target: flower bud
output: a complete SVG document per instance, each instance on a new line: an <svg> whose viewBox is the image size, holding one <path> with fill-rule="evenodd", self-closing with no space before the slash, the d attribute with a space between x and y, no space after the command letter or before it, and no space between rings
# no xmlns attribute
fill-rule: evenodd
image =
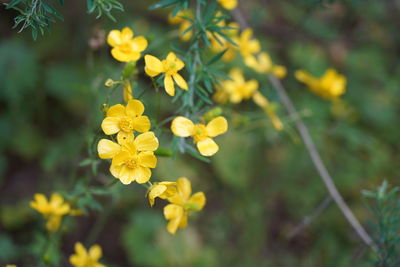
<svg viewBox="0 0 400 267"><path fill-rule="evenodd" d="M113 82L113 80L109 78L110 79L107 79L104 85L109 88L113 86L114 86L115 82L114 80Z"/></svg>

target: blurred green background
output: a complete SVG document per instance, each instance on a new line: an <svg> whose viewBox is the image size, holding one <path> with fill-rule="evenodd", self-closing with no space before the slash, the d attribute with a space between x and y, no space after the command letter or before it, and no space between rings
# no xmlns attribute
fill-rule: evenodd
<svg viewBox="0 0 400 267"><path fill-rule="evenodd" d="M174 180L182 175L192 180L193 192L204 191L208 197L205 209L190 219L189 227L172 236L167 233L162 213L163 201L158 201L152 210L144 197L145 191L142 187L115 185L112 196L97 196L97 201L105 206L104 210L93 211L70 222L63 238L61 262L64 267L76 241L98 242L103 248L103 262L108 266L308 266L369 266L369 254L336 206L332 203L304 229L293 236L291 232L329 196L294 129L293 122L280 106L278 113L287 126L283 133L277 133L253 103L245 103L227 111L231 122L230 132L216 139L221 148L208 165L184 154L173 158L160 158L154 177L158 179ZM176 46L184 47L177 37L177 28L167 23L167 10L148 11L147 7L155 1L122 1L126 11L113 13L118 22L114 23L104 18L97 20L87 14L83 1L65 1L65 7L60 9L65 19L54 24L49 32L34 42L29 31L18 34L12 27L16 12L0 8L0 265L13 262L23 266L33 266L33 254L44 241L42 223L28 205L34 193L67 192L82 180L97 185L109 181L108 163L95 160L92 165L99 168L99 173L93 176L90 166L77 167L93 149L103 116L100 109L108 90L103 84L108 77L118 79L123 65L112 59L104 39L109 30L129 26L139 35L144 35L150 42L147 52L160 55ZM399 166L400 62L400 0L372 1L349 0L343 1L280 1L240 1L240 8L254 28L255 34L277 63L287 66L289 73L283 82L310 131L340 191L359 219L366 225L370 216L362 200L361 190L376 187L385 179L396 185L400 176ZM348 78L348 84L343 105L333 107L330 103L313 95L292 77L295 69L303 68L319 76L329 67L335 67ZM156 122L174 114L176 109L164 92L157 94L152 90L143 97L147 114ZM248 71L246 77L259 79L262 91L274 102L279 100L265 78ZM172 136L167 132L158 132L162 146L169 148ZM141 75L135 95L149 87L147 78ZM121 101L121 94L114 94L113 104ZM100 220L102 224L93 231L93 227Z"/></svg>

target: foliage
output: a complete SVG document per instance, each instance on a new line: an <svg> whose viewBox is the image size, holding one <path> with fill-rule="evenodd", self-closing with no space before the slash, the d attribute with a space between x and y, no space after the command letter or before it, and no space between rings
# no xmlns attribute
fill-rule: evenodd
<svg viewBox="0 0 400 267"><path fill-rule="evenodd" d="M9 3L5 3L7 9L13 9L19 12L20 14L14 18L14 24L13 28L19 27L19 32L29 28L31 29L32 37L35 41L37 39L38 33L43 34L50 28L51 24L56 22L56 20L63 20L64 18L54 6L55 2L60 6L64 6L64 0L54 0L50 1L40 0L13 0ZM87 0L87 12L92 13L96 12L97 14L96 18L100 18L104 14L115 22L115 18L112 16L111 11L116 10L123 11L123 7L121 3L116 0Z"/></svg>
<svg viewBox="0 0 400 267"><path fill-rule="evenodd" d="M371 227L375 235L375 241L378 246L376 266L398 266L400 263L400 240L399 236L400 224L400 200L399 195L400 187L389 188L388 182L384 181L380 187L373 191L364 190L363 193L368 201L368 205L375 219L371 223Z"/></svg>
<svg viewBox="0 0 400 267"><path fill-rule="evenodd" d="M67 23L58 23L56 30L33 43L24 33L17 35L9 31L15 12L8 8L0 17L2 25L0 47L0 97L0 265L16 263L20 266L62 266L68 264L68 257L75 253L74 246L79 240L88 249L97 242L101 246L104 254L100 261L107 266L347 266L370 266L368 260L373 253L366 252L347 223L334 205L329 206L297 235L289 238L288 234L326 198L327 194L308 158L294 127L294 118L286 116L265 75L247 67L240 56L229 62L222 61L228 50L213 51L210 34L237 48L238 43L225 33L230 27L219 23L231 21L230 13L206 1L163 0L154 4L146 1L125 1L124 12L113 13L118 23L107 20L80 24L88 18L73 9L63 14ZM396 16L389 15L396 10L385 2L337 1L241 1L241 7L263 49L288 68L288 75L283 82L311 133L340 191L362 223L371 215L360 201L360 188L371 188L386 176L393 185L398 183L398 127L400 70L397 58L399 39ZM190 177L195 192L200 188L207 196L207 203L202 212L190 218L188 227L173 236L167 232L160 199L156 199L155 207L151 208L145 196L146 189L136 185L124 186L109 173L109 164L98 158L97 143L105 136L100 128L105 108L121 102L126 81L131 82L133 95L146 105L145 115L150 118L161 147L154 152L158 160L152 181L172 180L182 176ZM180 72L194 90L177 90L172 99L164 91L163 74L152 79L144 73L145 61L141 60L131 66L114 61L105 43L105 32L127 26L135 30L135 36L145 36L149 42L146 52L162 59L172 50L187 65ZM231 81L228 75L231 67L241 68L246 81L255 80L259 82L259 92L270 100L270 107L279 117L285 127L277 132L263 110L251 102L217 104L212 97L220 80ZM398 224L390 210L398 208L398 194L386 188L386 200L378 198L378 191L371 191L369 200L373 211L384 211L388 216L377 216L368 231L373 235L380 249L376 263L397 265L398 245L394 232ZM173 136L169 127L174 117L180 115L188 117L194 122L206 122L222 114L229 120L229 131L216 139L220 150L211 158L202 156L189 138L185 139ZM45 228L45 220L27 205L37 191L48 196L55 191L84 213L80 216L66 216L57 235L50 238ZM304 69L319 78L331 66L347 78L346 92L339 102L330 102L308 92L308 85L300 84L294 77L295 70ZM181 17L192 26L184 30L193 34L186 42L179 41L179 26L167 24L168 12ZM114 2L91 1L93 14L106 14ZM24 12L29 12L32 1L21 0L15 6ZM192 17L178 14L183 9L189 9L196 15ZM103 86L108 77L117 83L110 87ZM42 10L45 15L58 19L53 13ZM45 1L58 9L60 3ZM64 11L72 8L65 2ZM48 19L43 29L53 22Z"/></svg>

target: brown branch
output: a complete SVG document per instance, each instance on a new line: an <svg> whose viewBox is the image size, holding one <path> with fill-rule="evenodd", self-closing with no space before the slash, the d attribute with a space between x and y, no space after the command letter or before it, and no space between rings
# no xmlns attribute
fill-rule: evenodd
<svg viewBox="0 0 400 267"><path fill-rule="evenodd" d="M365 244L375 251L377 251L377 248L372 239L360 223L346 203L337 189L319 154L306 126L298 114L294 105L293 104L281 82L273 75L269 73L268 77L279 96L289 115L294 118L295 125L303 141L316 170L324 183L330 195L337 205L345 217ZM242 29L248 28L247 20L240 11L238 7L232 11L232 15L239 24Z"/></svg>

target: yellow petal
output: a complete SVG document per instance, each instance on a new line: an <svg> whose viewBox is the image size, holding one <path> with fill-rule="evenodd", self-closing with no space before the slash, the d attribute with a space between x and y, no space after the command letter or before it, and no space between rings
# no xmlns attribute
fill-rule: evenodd
<svg viewBox="0 0 400 267"><path fill-rule="evenodd" d="M191 183L187 178L183 177L180 178L176 180L178 194L182 197L184 201L188 200L190 196L192 191L191 187Z"/></svg>
<svg viewBox="0 0 400 267"><path fill-rule="evenodd" d="M173 80L171 76L171 75L166 74L164 79L164 83L165 89L168 95L169 94L170 96L174 96L175 92L175 89Z"/></svg>
<svg viewBox="0 0 400 267"><path fill-rule="evenodd" d="M166 58L166 60L172 62L176 60L177 58L175 53L173 52L169 52Z"/></svg>
<svg viewBox="0 0 400 267"><path fill-rule="evenodd" d="M189 198L188 202L193 208L193 210L197 211L202 210L206 202L206 198L203 192L198 192Z"/></svg>
<svg viewBox="0 0 400 267"><path fill-rule="evenodd" d="M124 102L128 103L129 101L129 100L133 99L132 88L130 82L125 82L124 85L123 96Z"/></svg>
<svg viewBox="0 0 400 267"><path fill-rule="evenodd" d="M126 115L125 111L125 107L124 106L120 104L118 104L111 106L107 111L107 117L119 117L124 116Z"/></svg>
<svg viewBox="0 0 400 267"><path fill-rule="evenodd" d="M133 175L137 183L141 184L144 183L148 182L151 176L151 171L149 168L145 167L139 167L134 169L133 170Z"/></svg>
<svg viewBox="0 0 400 267"><path fill-rule="evenodd" d="M184 214L181 218L179 225L178 229L179 228L183 228L187 227L188 218L187 213L184 213Z"/></svg>
<svg viewBox="0 0 400 267"><path fill-rule="evenodd" d="M184 68L185 65L183 61L178 58L176 58L175 63L175 67L177 71L178 71Z"/></svg>
<svg viewBox="0 0 400 267"><path fill-rule="evenodd" d="M159 144L158 140L154 134L153 132L147 132L137 136L134 141L134 143L138 151L154 151L158 148Z"/></svg>
<svg viewBox="0 0 400 267"><path fill-rule="evenodd" d="M133 132L128 132L120 131L119 133L118 131L117 140L118 144L122 145L128 143L133 142L134 138Z"/></svg>
<svg viewBox="0 0 400 267"><path fill-rule="evenodd" d="M248 44L248 48L250 51L250 53L254 54L259 52L261 50L261 46L258 40L254 39L250 40Z"/></svg>
<svg viewBox="0 0 400 267"><path fill-rule="evenodd" d="M303 70L299 70L295 71L295 76L298 81L302 82L307 84L308 83L314 80L315 78L308 73L307 71Z"/></svg>
<svg viewBox="0 0 400 267"><path fill-rule="evenodd" d="M164 70L162 62L157 58L151 55L145 55L144 59L145 59L145 73L151 77L153 77L160 74Z"/></svg>
<svg viewBox="0 0 400 267"><path fill-rule="evenodd" d="M197 147L201 155L206 156L211 156L215 154L219 149L218 145L210 138L207 138L203 140L198 142L197 143Z"/></svg>
<svg viewBox="0 0 400 267"><path fill-rule="evenodd" d="M170 204L164 207L164 215L167 220L169 220L167 227L168 232L172 234L175 234L180 224L182 217L184 214L183 208L179 206L172 204Z"/></svg>
<svg viewBox="0 0 400 267"><path fill-rule="evenodd" d="M74 246L76 254L83 256L86 256L87 254L87 252L85 248L82 244L83 243L78 242L76 243L75 244L75 248Z"/></svg>
<svg viewBox="0 0 400 267"><path fill-rule="evenodd" d="M226 119L220 115L209 122L206 127L208 136L213 137L223 134L227 131L228 127L228 123Z"/></svg>
<svg viewBox="0 0 400 267"><path fill-rule="evenodd" d="M107 42L110 46L114 47L120 45L121 43L121 32L118 30L111 30L107 37Z"/></svg>
<svg viewBox="0 0 400 267"><path fill-rule="evenodd" d="M107 139L101 139L98 144L97 148L99 156L102 159L110 159L117 155L120 152L121 148L118 144Z"/></svg>
<svg viewBox="0 0 400 267"><path fill-rule="evenodd" d="M287 71L286 67L285 67L281 65L275 65L274 67L273 65L271 72L272 70L272 72L277 78L281 79L285 77L287 73Z"/></svg>
<svg viewBox="0 0 400 267"><path fill-rule="evenodd" d="M121 32L121 37L123 40L124 41L130 41L128 40L132 39L133 35L134 35L133 31L129 28L128 27L124 27Z"/></svg>
<svg viewBox="0 0 400 267"><path fill-rule="evenodd" d="M140 165L144 167L153 168L155 168L157 163L157 159L153 153L154 152L145 151L147 152L141 152L139 153Z"/></svg>
<svg viewBox="0 0 400 267"><path fill-rule="evenodd" d="M30 204L31 207L39 212L43 212L46 207L47 209L48 203L46 196L42 194L35 194L34 197L34 201L31 201Z"/></svg>
<svg viewBox="0 0 400 267"><path fill-rule="evenodd" d="M177 73L172 76L174 80L180 88L184 90L188 90L188 86L186 82L180 74Z"/></svg>
<svg viewBox="0 0 400 267"><path fill-rule="evenodd" d="M135 169L128 168L127 166L123 165L122 165L119 171L118 177L123 184L127 185L134 181L135 181L136 176L135 173Z"/></svg>
<svg viewBox="0 0 400 267"><path fill-rule="evenodd" d="M119 179L119 174L122 167L120 164L120 166L116 165L111 165L109 169L111 174L116 178Z"/></svg>
<svg viewBox="0 0 400 267"><path fill-rule="evenodd" d="M141 52L145 50L147 48L148 44L148 43L145 37L141 36L139 36L135 38L132 40L132 42L135 51Z"/></svg>
<svg viewBox="0 0 400 267"><path fill-rule="evenodd" d="M119 132L120 130L119 124L121 119L120 117L106 117L102 122L101 127L103 131L106 135L111 135Z"/></svg>
<svg viewBox="0 0 400 267"><path fill-rule="evenodd" d="M115 155L112 159L112 163L111 164L115 166L120 166L124 164L129 158L131 154L129 152L125 151L121 151Z"/></svg>
<svg viewBox="0 0 400 267"><path fill-rule="evenodd" d="M144 110L145 109L143 104L141 101L134 99L133 99L129 101L126 107L126 114L129 116L140 116L143 114Z"/></svg>
<svg viewBox="0 0 400 267"><path fill-rule="evenodd" d="M192 121L182 116L177 116L172 122L171 126L171 130L175 136L184 137L192 136L193 134L194 129L194 125Z"/></svg>
<svg viewBox="0 0 400 267"><path fill-rule="evenodd" d="M236 7L238 3L238 1L236 0L218 0L218 1L222 7L228 10L232 10L232 9L236 8Z"/></svg>
<svg viewBox="0 0 400 267"><path fill-rule="evenodd" d="M134 119L134 125L133 130L137 131L138 132L146 132L150 130L151 124L149 118L146 116L141 116Z"/></svg>
<svg viewBox="0 0 400 267"><path fill-rule="evenodd" d="M115 59L121 62L128 62L132 60L131 57L131 53L127 53L122 50L118 47L116 47L111 50L111 53L114 58ZM140 53L139 56L140 58Z"/></svg>
<svg viewBox="0 0 400 267"><path fill-rule="evenodd" d="M91 247L89 251L89 255L91 259L96 261L102 257L102 250L100 246L96 244L92 246Z"/></svg>
<svg viewBox="0 0 400 267"><path fill-rule="evenodd" d="M155 198L159 196L164 193L167 189L167 186L158 184L151 186L148 193L148 197L150 205L153 206L155 201Z"/></svg>
<svg viewBox="0 0 400 267"><path fill-rule="evenodd" d="M59 228L61 224L61 218L63 217L56 215L51 215L48 219L48 220L46 224L46 228L51 232L56 232Z"/></svg>

